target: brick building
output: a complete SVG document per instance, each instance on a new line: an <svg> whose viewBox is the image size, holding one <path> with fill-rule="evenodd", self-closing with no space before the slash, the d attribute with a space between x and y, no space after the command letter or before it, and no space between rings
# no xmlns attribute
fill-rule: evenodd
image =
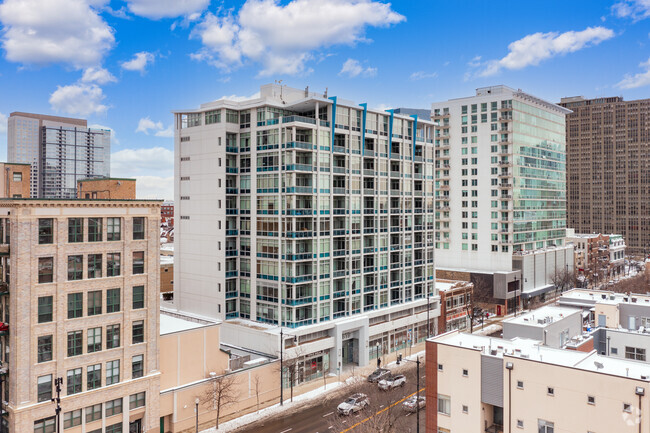
<svg viewBox="0 0 650 433"><path fill-rule="evenodd" d="M0 199L0 273L1 279L0 316L5 325L0 330L2 349L0 355L3 371L0 393L4 402L2 422L13 432L53 432L55 425L55 406L51 399L55 395L57 378L61 378L61 409L58 431L69 433L159 432L159 366L158 362L159 308L159 201L151 201Z"/></svg>
<svg viewBox="0 0 650 433"><path fill-rule="evenodd" d="M30 180L31 164L14 163L6 163L0 163L1 176L0 174L0 198L30 198Z"/></svg>
<svg viewBox="0 0 650 433"><path fill-rule="evenodd" d="M625 243L621 235L608 235L593 233L595 234L573 234L568 237L569 241L573 242L575 246L575 268L579 276L583 277L586 284L596 284L605 283L613 279L621 276L624 272L625 248Z"/></svg>
<svg viewBox="0 0 650 433"><path fill-rule="evenodd" d="M469 327L469 322L470 318L468 308L471 301L473 283L466 281L457 281L437 279L436 286L439 292L441 305L441 312L438 321L438 329L440 333L457 329L463 330Z"/></svg>
<svg viewBox="0 0 650 433"><path fill-rule="evenodd" d="M77 198L93 199L132 200L136 199L136 180L125 178L94 178L92 179L82 179L77 182Z"/></svg>

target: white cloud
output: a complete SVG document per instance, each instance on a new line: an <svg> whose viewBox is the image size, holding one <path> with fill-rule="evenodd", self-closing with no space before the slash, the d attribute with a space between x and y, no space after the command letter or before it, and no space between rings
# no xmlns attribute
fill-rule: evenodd
<svg viewBox="0 0 650 433"><path fill-rule="evenodd" d="M126 70L133 71L138 71L143 75L147 66L155 61L155 55L149 52L143 51L135 54L133 59L121 63L121 67Z"/></svg>
<svg viewBox="0 0 650 433"><path fill-rule="evenodd" d="M195 16L194 14L205 10L209 4L211 0L127 0L128 7L131 12L136 15L156 20L163 18L172 18L182 16Z"/></svg>
<svg viewBox="0 0 650 433"><path fill-rule="evenodd" d="M117 82L117 79L107 70L103 68L99 67L91 67L84 70L83 75L81 79L82 82L88 82L86 83L94 82L101 85L111 82Z"/></svg>
<svg viewBox="0 0 650 433"><path fill-rule="evenodd" d="M57 90L52 93L49 100L52 109L58 112L63 112L72 115L77 115L85 117L94 114L103 114L109 107L101 103L105 97L101 88L93 84L73 84L65 86L57 86Z"/></svg>
<svg viewBox="0 0 650 433"><path fill-rule="evenodd" d="M384 103L380 103L378 106L374 107L372 107L372 109L377 110L384 111L392 109L393 107Z"/></svg>
<svg viewBox="0 0 650 433"><path fill-rule="evenodd" d="M111 127L99 124L92 124L87 127L94 129L98 129L109 130L111 133L111 145L119 145L120 143L119 139L117 137L115 130Z"/></svg>
<svg viewBox="0 0 650 433"><path fill-rule="evenodd" d="M435 78L439 75L438 74L437 72L428 73L423 71L419 71L412 73L409 78L411 81L415 81L425 79Z"/></svg>
<svg viewBox="0 0 650 433"><path fill-rule="evenodd" d="M174 196L173 191L174 177L174 155L173 151L161 147L138 149L125 149L111 154L111 175L115 177L136 178L136 190L138 198L157 198L171 200Z"/></svg>
<svg viewBox="0 0 650 433"><path fill-rule="evenodd" d="M589 27L582 31L568 31L563 33L553 32L544 33L538 32L524 37L509 44L509 53L501 59L481 62L478 56L470 62L470 67L481 67L482 71L477 72L479 76L490 76L499 72L503 69L517 70L532 65L537 65L544 60L577 51L600 43L615 36L613 30L602 27Z"/></svg>
<svg viewBox="0 0 650 433"><path fill-rule="evenodd" d="M612 11L614 15L620 18L630 18L636 21L642 20L650 17L650 0L625 0L615 3L612 7Z"/></svg>
<svg viewBox="0 0 650 433"><path fill-rule="evenodd" d="M358 42L367 42L364 31L368 27L384 27L404 21L405 17L393 11L391 5L372 0L294 0L282 5L279 0L247 0L236 15L207 13L203 20L192 32L190 37L201 39L204 48L193 55L192 59L205 61L226 71L241 65L247 60L262 64L260 75L309 73L306 62L314 59L313 51L337 45L352 45Z"/></svg>
<svg viewBox="0 0 650 433"><path fill-rule="evenodd" d="M171 123L166 129L161 121L155 122L148 117L144 118L141 118L138 123L138 126L135 132L141 132L149 136L150 131L154 133L155 136L168 138L174 136L173 127Z"/></svg>
<svg viewBox="0 0 650 433"><path fill-rule="evenodd" d="M645 69L645 72L638 73L634 75L628 74L625 76L623 80L616 84L616 87L624 89L629 89L642 87L650 85L650 57L648 60L639 64L640 68Z"/></svg>
<svg viewBox="0 0 650 433"><path fill-rule="evenodd" d="M76 68L82 68L99 64L106 53L113 47L115 40L112 28L97 14L97 9L105 4L107 0L5 0L0 6L0 20L3 26L2 45L9 61L25 64L37 64L62 63L71 65Z"/></svg>
<svg viewBox="0 0 650 433"><path fill-rule="evenodd" d="M339 74L341 76L345 75L351 78L359 76L368 77L374 77L377 73L377 68L368 67L364 68L358 60L352 59L350 58L345 61Z"/></svg>
<svg viewBox="0 0 650 433"><path fill-rule="evenodd" d="M0 134L6 134L7 130L8 120L7 115L0 113Z"/></svg>

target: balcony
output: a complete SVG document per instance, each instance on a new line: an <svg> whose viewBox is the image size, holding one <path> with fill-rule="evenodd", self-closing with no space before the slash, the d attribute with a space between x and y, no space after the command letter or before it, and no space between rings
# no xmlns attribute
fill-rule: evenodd
<svg viewBox="0 0 650 433"><path fill-rule="evenodd" d="M315 147L312 143L304 142L298 142L292 141L282 145L283 148L290 149L302 149L312 151L310 150L315 149Z"/></svg>
<svg viewBox="0 0 650 433"><path fill-rule="evenodd" d="M498 163L499 167L512 167L512 163L507 161L501 161Z"/></svg>
<svg viewBox="0 0 650 433"><path fill-rule="evenodd" d="M497 186L501 189L507 189L512 188L512 184L508 183L502 183Z"/></svg>
<svg viewBox="0 0 650 433"><path fill-rule="evenodd" d="M314 125L316 125L316 119L302 116L292 115L294 116L286 116L282 118L282 122L283 124L288 123L297 122L309 124Z"/></svg>

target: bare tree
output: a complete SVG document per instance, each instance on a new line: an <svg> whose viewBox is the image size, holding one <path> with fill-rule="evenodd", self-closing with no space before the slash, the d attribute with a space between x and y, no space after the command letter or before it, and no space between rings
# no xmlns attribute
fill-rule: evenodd
<svg viewBox="0 0 650 433"><path fill-rule="evenodd" d="M293 389L297 379L298 373L298 367L302 359L303 359L304 351L301 346L294 346L289 354L285 350L283 360L279 366L282 380L281 386L284 386L284 378L287 377L289 382L290 390L290 401L293 401Z"/></svg>
<svg viewBox="0 0 650 433"><path fill-rule="evenodd" d="M239 391L237 388L237 378L233 375L222 375L224 376L211 375L210 382L212 386L207 388L203 395L199 397L199 401L204 405L213 409L211 410L216 410L216 428L218 430L221 410L225 407L238 401L239 395Z"/></svg>
<svg viewBox="0 0 650 433"><path fill-rule="evenodd" d="M493 292L493 285L489 276L483 275L475 275L472 280L473 289L469 295L469 299L466 303L466 307L467 313L470 318L470 333L473 333L473 328L475 319L480 318L483 322L485 315L485 311L490 305L494 303Z"/></svg>
<svg viewBox="0 0 650 433"><path fill-rule="evenodd" d="M260 409L260 399L261 385L262 381L260 375L256 373L253 379L253 384L256 397L257 409L258 413Z"/></svg>

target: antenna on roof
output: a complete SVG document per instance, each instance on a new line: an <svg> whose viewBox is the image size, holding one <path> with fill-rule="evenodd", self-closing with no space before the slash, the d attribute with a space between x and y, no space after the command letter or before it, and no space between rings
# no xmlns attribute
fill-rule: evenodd
<svg viewBox="0 0 650 433"><path fill-rule="evenodd" d="M327 98L328 94L328 88L326 87L324 94L324 98Z"/></svg>
<svg viewBox="0 0 650 433"><path fill-rule="evenodd" d="M605 366L601 363L596 361L594 361L594 364L598 370L605 368L603 367Z"/></svg>

